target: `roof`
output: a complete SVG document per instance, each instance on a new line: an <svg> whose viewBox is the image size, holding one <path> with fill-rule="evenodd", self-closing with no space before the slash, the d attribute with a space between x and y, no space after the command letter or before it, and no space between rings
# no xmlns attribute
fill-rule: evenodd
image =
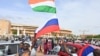
<svg viewBox="0 0 100 56"><path fill-rule="evenodd" d="M4 45L13 44L18 44L22 42L20 41L16 41L13 43L10 42L12 41L3 41L5 42L0 42L0 45Z"/></svg>
<svg viewBox="0 0 100 56"><path fill-rule="evenodd" d="M14 24L14 23L10 25L15 26L19 26L30 27L36 27L37 29L38 26L29 25L23 24Z"/></svg>

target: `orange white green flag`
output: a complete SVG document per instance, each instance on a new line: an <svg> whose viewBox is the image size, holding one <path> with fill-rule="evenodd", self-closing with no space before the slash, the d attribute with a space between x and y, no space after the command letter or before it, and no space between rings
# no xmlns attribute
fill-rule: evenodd
<svg viewBox="0 0 100 56"><path fill-rule="evenodd" d="M56 12L55 3L54 5L54 0L29 0L29 3L32 9L33 10L38 12L42 12L53 13L55 14Z"/></svg>

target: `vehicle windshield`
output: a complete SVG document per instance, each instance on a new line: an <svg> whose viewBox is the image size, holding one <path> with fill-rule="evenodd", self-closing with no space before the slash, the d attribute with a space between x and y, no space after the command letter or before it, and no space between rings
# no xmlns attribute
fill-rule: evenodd
<svg viewBox="0 0 100 56"><path fill-rule="evenodd" d="M1 56L2 53L8 55L16 54L17 52L17 51L19 44L3 44L5 45L0 45L0 56Z"/></svg>

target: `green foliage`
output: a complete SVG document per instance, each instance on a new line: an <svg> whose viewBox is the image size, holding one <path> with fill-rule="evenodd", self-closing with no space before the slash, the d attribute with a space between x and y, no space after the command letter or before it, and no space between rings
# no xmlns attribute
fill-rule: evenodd
<svg viewBox="0 0 100 56"><path fill-rule="evenodd" d="M86 37L87 39L96 38L100 38L100 34L98 35L91 35Z"/></svg>
<svg viewBox="0 0 100 56"><path fill-rule="evenodd" d="M12 32L13 34L17 34L17 30L13 30Z"/></svg>

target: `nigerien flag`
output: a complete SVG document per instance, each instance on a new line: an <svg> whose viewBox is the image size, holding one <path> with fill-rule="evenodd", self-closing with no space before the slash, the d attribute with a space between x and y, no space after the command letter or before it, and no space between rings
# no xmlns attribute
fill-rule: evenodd
<svg viewBox="0 0 100 56"><path fill-rule="evenodd" d="M39 12L43 12L52 13L56 13L56 8L55 7L54 0L29 0L29 3L32 8L32 10Z"/></svg>

